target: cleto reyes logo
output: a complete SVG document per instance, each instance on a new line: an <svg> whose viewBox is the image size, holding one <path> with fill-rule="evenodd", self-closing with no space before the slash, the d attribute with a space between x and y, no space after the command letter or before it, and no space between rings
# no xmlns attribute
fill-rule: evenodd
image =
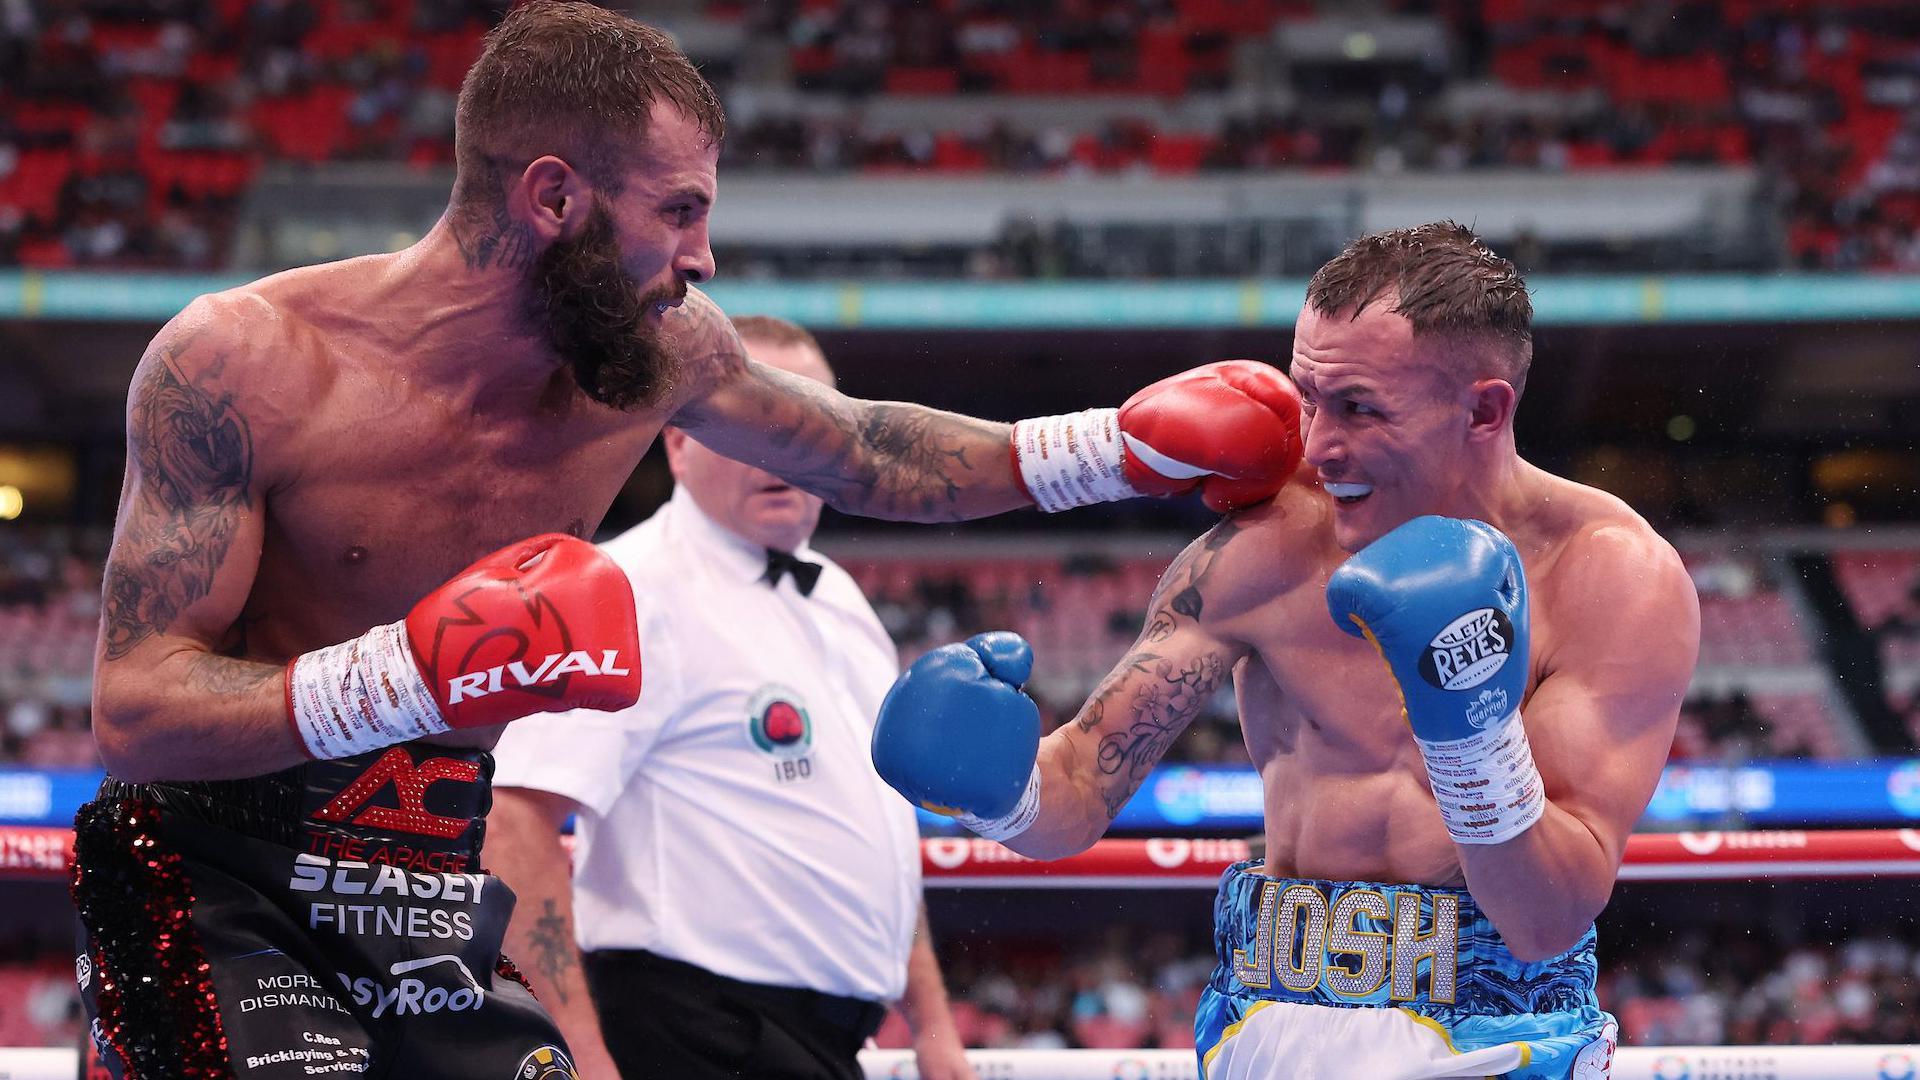
<svg viewBox="0 0 1920 1080"><path fill-rule="evenodd" d="M585 649L549 654L531 669L521 660L455 676L449 683L447 700L450 705L500 692L505 689L524 689L556 682L567 675L575 673L591 676L631 676L632 670L622 666L617 649L601 650L598 660Z"/></svg>
<svg viewBox="0 0 1920 1080"><path fill-rule="evenodd" d="M1462 615L1452 621L1432 640L1420 658L1419 669L1423 678L1433 686L1450 691L1466 690L1484 683L1502 668L1510 655L1514 634L1511 622L1504 612L1495 608L1480 608Z"/></svg>

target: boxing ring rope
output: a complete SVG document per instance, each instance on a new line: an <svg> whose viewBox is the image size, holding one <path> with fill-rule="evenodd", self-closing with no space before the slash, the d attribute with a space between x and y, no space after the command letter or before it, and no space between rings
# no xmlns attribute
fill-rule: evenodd
<svg viewBox="0 0 1920 1080"><path fill-rule="evenodd" d="M1732 831L1635 834L1629 840L1619 878L1624 881L1677 881L1920 876L1920 829ZM1250 845L1244 840L1167 838L1102 840L1082 854L1053 862L1032 861L992 841L969 837L923 839L923 874L929 887L970 888L1214 888L1226 867L1250 857ZM71 853L71 830L48 827L0 826L0 880L64 880Z"/></svg>
<svg viewBox="0 0 1920 1080"><path fill-rule="evenodd" d="M1920 1046L1806 1046L1802 1047L1628 1047L1616 1051L1610 1080L1907 1080L1920 1077ZM967 1052L981 1080L1198 1080L1196 1058L1191 1050L1032 1050ZM864 1051L860 1059L867 1080L915 1080L917 1074L910 1051Z"/></svg>
<svg viewBox="0 0 1920 1080"><path fill-rule="evenodd" d="M1625 881L1757 880L1920 876L1920 829L1888 830L1738 831L1638 834L1630 838L1620 876ZM1048 864L1024 858L989 840L954 837L923 840L923 869L929 888L1214 888L1223 869L1250 856L1250 845L1240 840L1170 838L1102 841L1083 854ZM1611 1077L1620 1080L1920 1080L1920 1046L1731 1046L1727 1047L1625 1047L1616 1054ZM967 1053L982 1080L1196 1080L1196 1059L1190 1050L978 1050ZM73 840L69 829L0 826L0 881L64 881ZM0 1080L71 1080L78 1070L75 1052L69 1049L0 1049ZM871 1050L860 1055L867 1080L916 1080L911 1052Z"/></svg>

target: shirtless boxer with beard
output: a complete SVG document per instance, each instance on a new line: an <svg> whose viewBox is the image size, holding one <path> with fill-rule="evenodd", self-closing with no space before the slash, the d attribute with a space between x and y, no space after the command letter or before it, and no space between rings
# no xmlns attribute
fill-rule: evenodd
<svg viewBox="0 0 1920 1080"><path fill-rule="evenodd" d="M963 812L969 825L1027 855L1056 859L1098 839L1172 741L1232 672L1246 744L1265 786L1266 858L1228 871L1216 901L1218 964L1195 1020L1201 1072L1209 1078L1604 1077L1616 1028L1596 1002L1593 920L1608 900L1629 833L1655 791L1698 649L1698 602L1677 554L1619 499L1542 471L1516 455L1512 422L1531 360L1530 303L1516 270L1462 227L1448 223L1363 237L1316 274L1294 332L1292 374L1303 402L1303 473L1269 502L1233 513L1179 557L1162 579L1141 637L1072 722L1040 741L1033 704L1019 692L1034 658L1017 636L993 633L928 654L894 686L874 735L875 765L909 798Z"/></svg>
<svg viewBox="0 0 1920 1080"><path fill-rule="evenodd" d="M456 184L447 214L421 242L401 252L290 271L195 301L160 332L135 373L128 404L128 469L107 573L95 688L95 731L110 777L77 819L74 896L87 934L78 970L98 1049L114 1076L272 1078L337 1074L539 1080L574 1072L558 1032L498 954L513 896L479 866L492 746L503 723L529 713L631 705L642 683L632 599L624 574L586 540L661 427L669 422L854 514L936 521L1202 487L1218 506L1266 496L1284 480L1279 420L1261 395L1281 385L1229 362L1144 402L1121 424L1110 409L1003 426L905 404L853 401L816 382L749 362L727 318L692 286L715 273L706 232L725 117L710 87L657 30L584 4L538 2L519 8L491 34L459 97ZM1160 428L1191 410L1267 423L1271 436L1224 445Z"/></svg>

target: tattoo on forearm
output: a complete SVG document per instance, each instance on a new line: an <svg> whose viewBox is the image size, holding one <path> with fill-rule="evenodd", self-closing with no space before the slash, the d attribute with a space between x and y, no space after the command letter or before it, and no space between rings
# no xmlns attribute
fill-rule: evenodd
<svg viewBox="0 0 1920 1080"><path fill-rule="evenodd" d="M1151 674L1149 664L1162 660L1158 654L1141 651L1128 655L1103 682L1082 712L1077 722L1081 731L1090 732L1099 727L1104 720L1108 701L1118 694L1129 677L1134 674Z"/></svg>
<svg viewBox="0 0 1920 1080"><path fill-rule="evenodd" d="M543 899L543 914L537 918L529 934L529 944L534 949L536 969L543 975L562 1003L569 1001L570 970L577 966L574 943L568 931L565 918L557 911L557 903L553 898Z"/></svg>
<svg viewBox="0 0 1920 1080"><path fill-rule="evenodd" d="M1126 711L1127 730L1106 734L1097 750L1097 768L1108 778L1104 793L1109 820L1117 815L1190 720L1203 708L1221 683L1226 667L1220 655L1206 654L1183 665L1145 652L1128 657L1123 672L1112 677L1097 701L1104 715L1106 703L1130 687L1131 700L1115 703ZM1153 678L1142 681L1135 674L1150 671Z"/></svg>
<svg viewBox="0 0 1920 1080"><path fill-rule="evenodd" d="M213 694L227 696L242 696L255 692L269 683L277 683L282 673L280 666L216 655L206 654L194 658L187 667L186 680L189 686Z"/></svg>
<svg viewBox="0 0 1920 1080"><path fill-rule="evenodd" d="M1083 708L1076 722L1080 733L1093 734L1113 721L1125 730L1107 732L1097 745L1096 764L1104 778L1103 793L1109 818L1116 816L1187 724L1204 707L1225 679L1229 664L1222 654L1209 652L1192 659L1173 658L1154 650L1185 624L1197 622L1203 614L1212 573L1222 552L1240 531L1239 523L1229 517L1180 555L1168 569L1149 604L1151 612L1136 649L1119 663Z"/></svg>
<svg viewBox="0 0 1920 1080"><path fill-rule="evenodd" d="M189 332L165 343L133 387L129 419L129 469L137 473L137 484L123 511L114 553L105 572L103 622L107 658L117 659L154 634L168 631L181 612L208 594L230 546L250 497L254 453L248 423L228 394L214 394L183 375L175 361L194 336Z"/></svg>
<svg viewBox="0 0 1920 1080"><path fill-rule="evenodd" d="M978 433L978 428L957 418L919 407L879 404L871 406L860 432L860 443L872 458L876 484L870 489L883 506L907 508L919 515L946 516L958 502L961 490L957 477L973 471L966 446L955 441L956 435Z"/></svg>
<svg viewBox="0 0 1920 1080"><path fill-rule="evenodd" d="M916 406L885 403L866 404L862 409L845 409L816 398L801 405L810 415L790 416L776 444L801 466L773 468L791 482L826 497L837 509L872 517L927 521L959 520L967 516L960 505L965 481L975 470L975 459L989 456L991 448L1005 442L1005 437L994 424Z"/></svg>
<svg viewBox="0 0 1920 1080"><path fill-rule="evenodd" d="M682 390L692 401L710 387L732 385L764 408L767 443L750 449L775 451L762 465L787 481L826 499L837 509L869 517L925 521L959 521L983 512L965 505L966 493L996 461L1007 459L1007 426L916 405L848 400L804 378L749 363L736 331L723 312L698 290L689 290L685 303L669 317L669 333L687 376ZM703 421L695 416L675 422L699 432ZM1009 466L1002 477L1010 485L1014 474Z"/></svg>

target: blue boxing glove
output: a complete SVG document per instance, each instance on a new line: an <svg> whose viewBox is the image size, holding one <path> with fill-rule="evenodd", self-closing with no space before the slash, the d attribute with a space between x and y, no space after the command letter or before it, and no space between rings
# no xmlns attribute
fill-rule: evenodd
<svg viewBox="0 0 1920 1080"><path fill-rule="evenodd" d="M1508 537L1484 522L1427 516L1409 521L1358 552L1332 574L1326 590L1330 614L1344 632L1371 640L1387 664L1403 699L1405 714L1424 757L1433 792L1451 836L1459 843L1492 844L1511 839L1532 825L1545 810L1545 794L1518 711L1528 680L1529 619L1526 582L1519 554Z"/></svg>
<svg viewBox="0 0 1920 1080"><path fill-rule="evenodd" d="M976 635L962 644L949 644L923 655L898 679L881 704L872 739L872 758L879 775L908 799L935 812L952 815L977 834L998 840L1010 838L1030 827L1039 810L1037 756L1041 725L1036 704L1020 690L1032 672L1031 647L1017 634L1001 631Z"/></svg>

